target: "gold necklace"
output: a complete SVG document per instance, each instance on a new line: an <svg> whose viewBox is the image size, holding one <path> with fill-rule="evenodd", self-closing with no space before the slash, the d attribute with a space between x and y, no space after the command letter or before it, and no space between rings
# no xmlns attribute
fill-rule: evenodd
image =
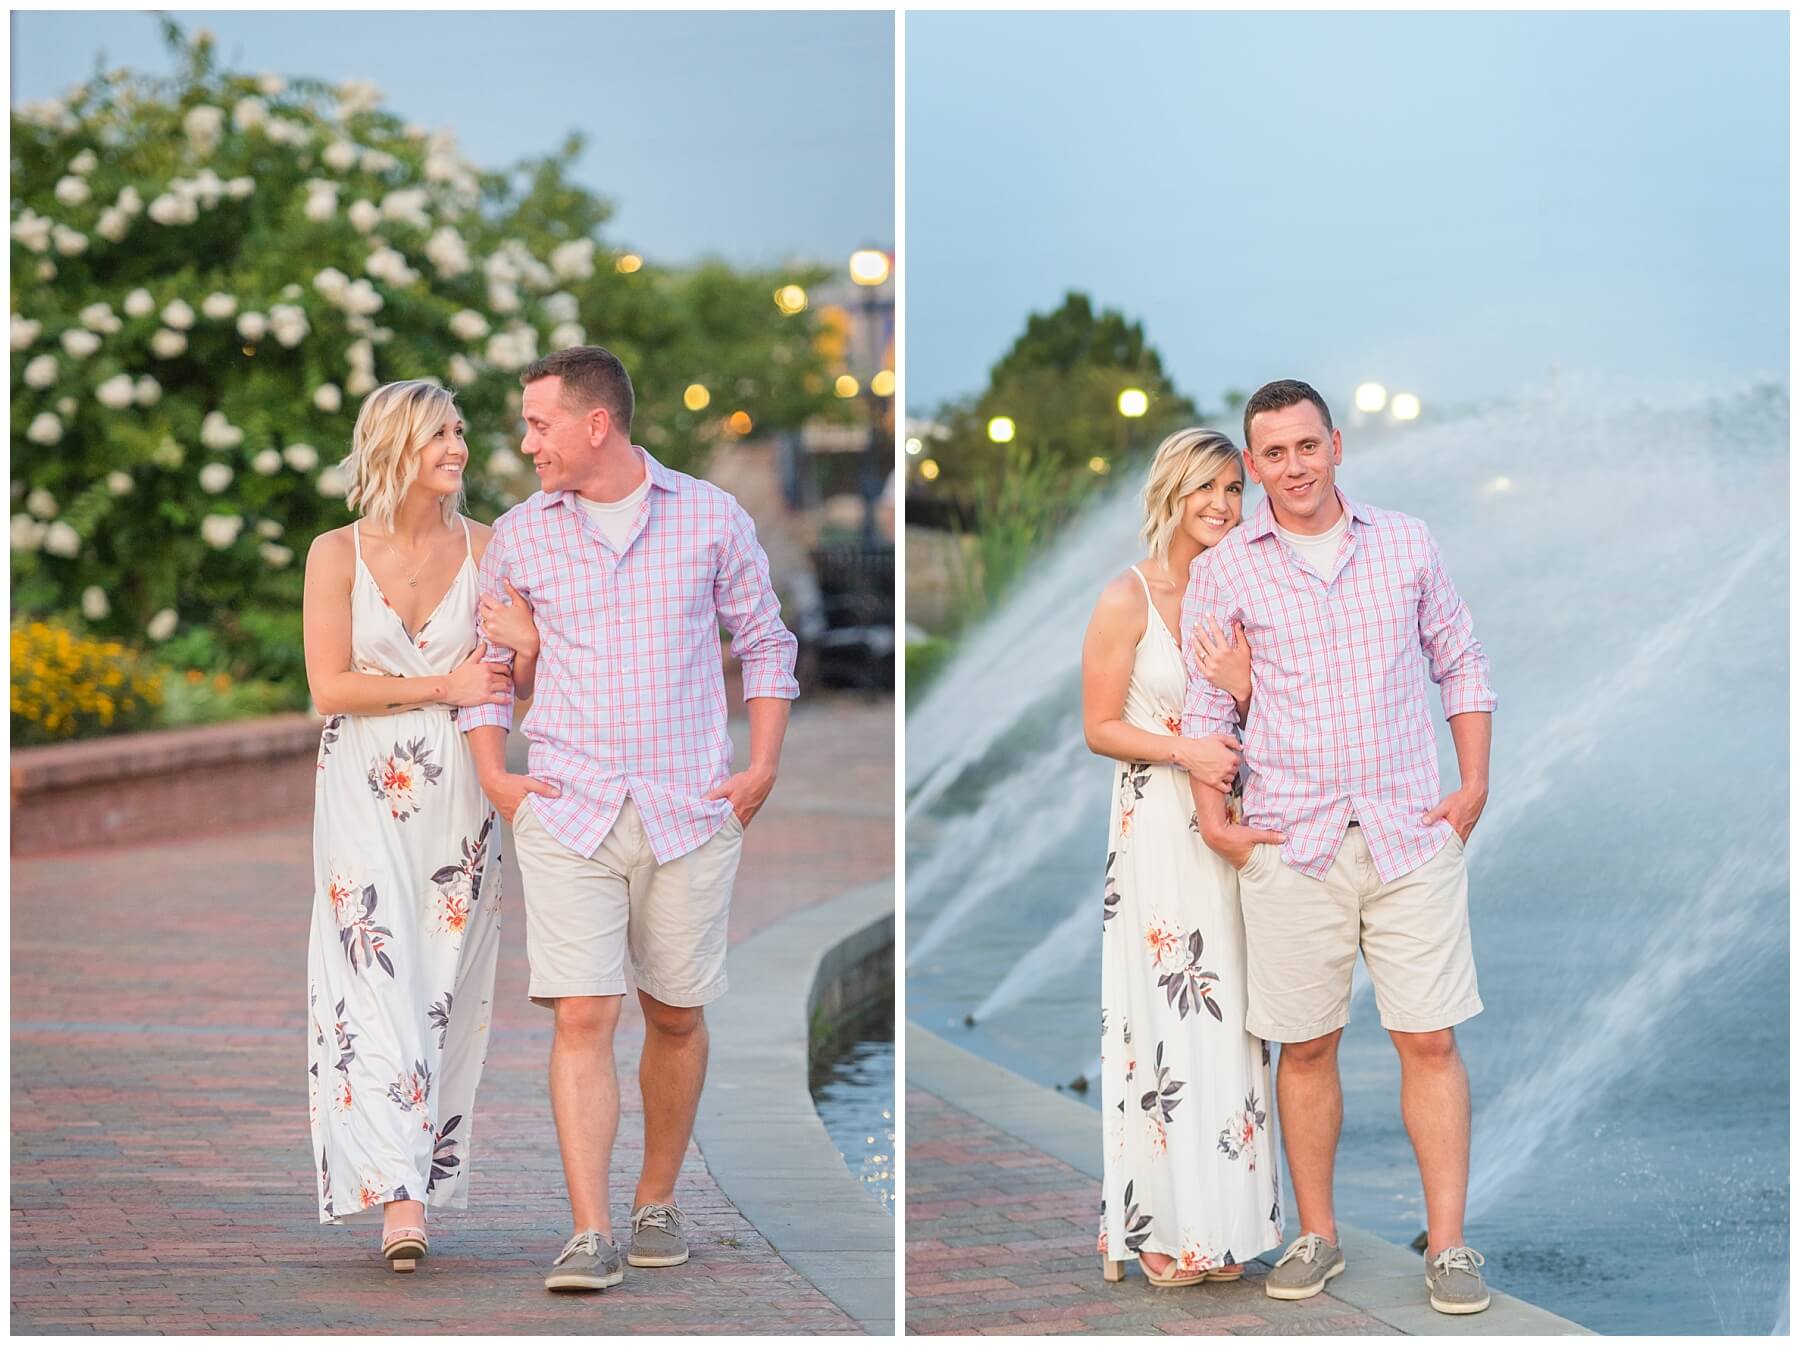
<svg viewBox="0 0 1800 1346"><path fill-rule="evenodd" d="M416 587L418 577L444 540L441 536L437 541L433 542L427 550L424 558L410 576L406 576L406 581L409 587ZM399 551L394 545L390 537L383 537L384 543L393 555L402 560L402 570L405 571L405 563Z"/></svg>

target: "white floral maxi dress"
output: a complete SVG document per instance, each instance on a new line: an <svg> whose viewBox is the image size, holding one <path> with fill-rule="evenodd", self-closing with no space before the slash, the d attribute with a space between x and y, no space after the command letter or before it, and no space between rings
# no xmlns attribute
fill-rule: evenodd
<svg viewBox="0 0 1800 1346"><path fill-rule="evenodd" d="M467 1206L473 1102L485 1060L499 940L500 833L450 706L439 705L384 715L334 715L325 723L318 760L314 829L315 887L309 953L309 1079L311 1128L321 1223L379 1221L385 1201L409 1199L458 1210ZM416 634L408 633L362 561L359 538L351 597L353 670L389 676L443 676L475 648L478 592L472 548L441 603Z"/></svg>
<svg viewBox="0 0 1800 1346"><path fill-rule="evenodd" d="M1246 1032L1245 954L1236 873L1200 840L1186 771L1166 764L1117 763L1103 901L1101 1071L1105 1153L1099 1251L1112 1260L1129 1260L1144 1250L1172 1257L1185 1269L1208 1269L1252 1258L1281 1243L1281 1215L1266 1043ZM1148 613L1127 693L1124 718L1132 727L1158 735L1179 735L1186 682L1182 651L1144 587Z"/></svg>

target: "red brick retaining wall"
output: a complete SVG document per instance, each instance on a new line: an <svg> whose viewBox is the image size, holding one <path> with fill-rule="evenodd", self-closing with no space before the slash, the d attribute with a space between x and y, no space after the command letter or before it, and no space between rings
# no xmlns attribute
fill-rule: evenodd
<svg viewBox="0 0 1800 1346"><path fill-rule="evenodd" d="M321 720L309 714L293 714L215 725L16 750L11 755L12 852L15 858L124 842L179 837L228 825L269 820L311 809Z"/></svg>

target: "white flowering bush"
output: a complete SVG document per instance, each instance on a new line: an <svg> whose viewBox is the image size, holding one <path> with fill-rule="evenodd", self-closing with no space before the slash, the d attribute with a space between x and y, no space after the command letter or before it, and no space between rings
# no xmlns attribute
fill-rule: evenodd
<svg viewBox="0 0 1800 1346"><path fill-rule="evenodd" d="M775 287L815 276L740 273L715 264L681 272L653 267L596 240L610 207L567 175L582 142L501 173L466 163L448 134L405 125L370 86L219 70L209 38L190 42L168 24L186 68L167 82L115 71L50 102L14 108L11 290L14 614L65 619L109 637L157 645L171 663L284 682L302 695L301 567L312 536L347 521L340 469L360 400L380 382L428 377L457 389L477 466L468 476L473 513L488 519L534 487L517 454L518 369L544 352L589 340L611 347L631 367L640 397L636 436L673 465L691 465L745 416L762 432L836 409L810 316L785 317L770 300ZM703 411L688 410L682 392L696 382L714 391Z"/></svg>

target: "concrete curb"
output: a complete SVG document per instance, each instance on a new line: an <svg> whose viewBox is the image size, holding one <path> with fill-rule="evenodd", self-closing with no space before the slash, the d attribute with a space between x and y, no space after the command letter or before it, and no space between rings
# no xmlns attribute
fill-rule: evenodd
<svg viewBox="0 0 1800 1346"><path fill-rule="evenodd" d="M914 1023L906 1023L906 1084L925 1090L1097 1180L1103 1175L1098 1112L1041 1086L950 1043ZM1444 1336L1543 1335L1594 1335L1587 1328L1494 1289L1489 1310L1460 1318L1436 1313L1426 1301L1421 1256L1366 1232L1339 1225L1348 1269L1330 1283L1330 1295L1402 1334Z"/></svg>
<svg viewBox="0 0 1800 1346"><path fill-rule="evenodd" d="M791 1266L873 1335L894 1334L894 1216L882 1210L851 1174L816 1113L808 1084L809 1024L813 1005L824 988L866 956L893 942L894 883L890 877L794 913L733 948L727 958L732 989L716 1018L710 1017L711 1064L694 1131L711 1176L734 1205Z"/></svg>

